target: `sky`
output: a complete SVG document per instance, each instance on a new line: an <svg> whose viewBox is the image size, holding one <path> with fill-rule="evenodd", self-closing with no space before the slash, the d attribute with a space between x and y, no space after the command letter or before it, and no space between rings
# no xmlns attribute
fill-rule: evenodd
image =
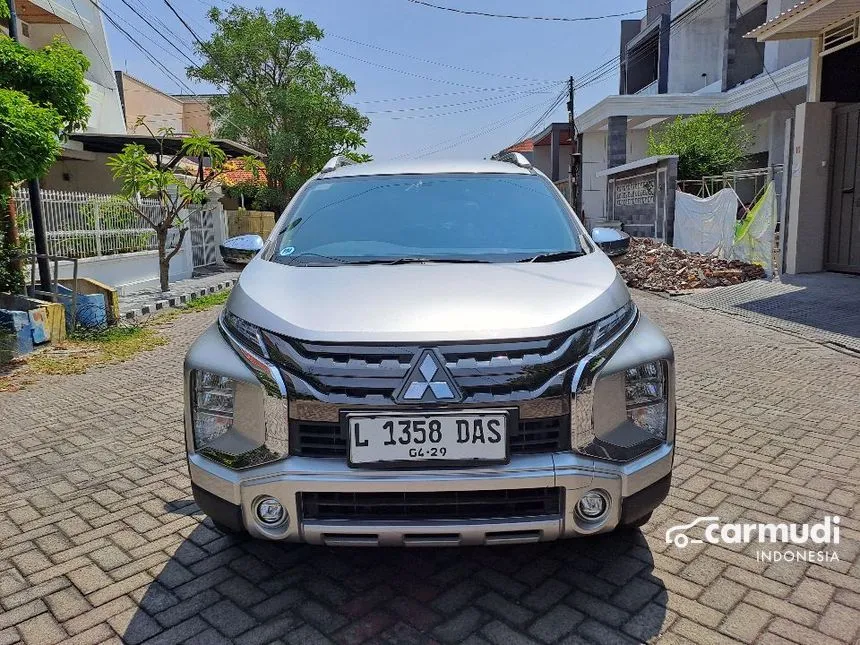
<svg viewBox="0 0 860 645"><path fill-rule="evenodd" d="M358 91L347 99L372 119L367 134L367 151L379 160L425 155L429 158L484 158L518 141L549 107L570 76L580 77L618 54L621 17L583 22L516 20L456 14L401 0L237 0L238 4L270 10L280 6L318 24L327 36L313 48L321 62L336 68L354 80ZM209 93L217 89L188 80L184 72L189 63L126 6L127 2L145 16L153 13L172 29L168 37L196 60L190 35L161 0L101 0L106 10L180 80L155 67L121 32L105 21L114 66L168 93ZM644 15L645 0L605 0L601 3L575 0L434 0L434 4L498 13L570 17L602 15L642 10L625 18L635 19ZM201 38L212 32L205 14L211 6L229 7L227 0L175 0L171 1ZM576 93L577 114L618 90L617 64L612 74ZM539 124L568 120L564 101Z"/></svg>

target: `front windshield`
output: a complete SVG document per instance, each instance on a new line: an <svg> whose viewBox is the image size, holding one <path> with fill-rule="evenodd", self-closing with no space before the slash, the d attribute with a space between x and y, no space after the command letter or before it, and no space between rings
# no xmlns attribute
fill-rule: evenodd
<svg viewBox="0 0 860 645"><path fill-rule="evenodd" d="M543 178L533 175L497 174L451 174L447 175L395 175L324 179L315 181L299 196L279 237L271 260L287 264L308 265L417 261L506 262L527 261L536 257L565 259L582 253L577 231L559 197Z"/></svg>

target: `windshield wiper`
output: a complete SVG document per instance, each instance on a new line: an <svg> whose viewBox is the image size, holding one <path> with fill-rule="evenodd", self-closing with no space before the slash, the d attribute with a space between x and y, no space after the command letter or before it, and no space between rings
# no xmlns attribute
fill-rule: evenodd
<svg viewBox="0 0 860 645"><path fill-rule="evenodd" d="M393 259L378 259L358 261L351 262L350 264L372 264L393 265L429 263L488 263L488 260L460 258L444 258L422 257L404 257Z"/></svg>
<svg viewBox="0 0 860 645"><path fill-rule="evenodd" d="M540 262L551 262L567 260L585 255L584 251L572 250L566 250L564 251L549 252L536 255L532 257L522 259L518 261L523 263Z"/></svg>

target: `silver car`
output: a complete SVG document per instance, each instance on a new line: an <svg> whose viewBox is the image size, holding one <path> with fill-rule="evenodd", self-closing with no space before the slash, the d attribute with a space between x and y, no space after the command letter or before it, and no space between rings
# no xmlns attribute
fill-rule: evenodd
<svg viewBox="0 0 860 645"><path fill-rule="evenodd" d="M595 534L644 524L668 493L674 453L675 399L673 350L663 333L635 306L622 279L552 183L519 154L498 161L352 164L335 157L294 196L268 240L245 268L220 317L191 347L185 361L185 424L189 468L196 502L218 527L263 538L331 545L463 545L524 543Z"/></svg>

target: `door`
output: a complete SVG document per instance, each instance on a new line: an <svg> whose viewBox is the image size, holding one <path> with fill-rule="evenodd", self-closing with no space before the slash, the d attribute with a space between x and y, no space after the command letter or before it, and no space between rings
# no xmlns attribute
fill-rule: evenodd
<svg viewBox="0 0 860 645"><path fill-rule="evenodd" d="M837 107L834 111L833 120L833 156L826 245L825 268L829 270L860 273L860 104L849 104Z"/></svg>

